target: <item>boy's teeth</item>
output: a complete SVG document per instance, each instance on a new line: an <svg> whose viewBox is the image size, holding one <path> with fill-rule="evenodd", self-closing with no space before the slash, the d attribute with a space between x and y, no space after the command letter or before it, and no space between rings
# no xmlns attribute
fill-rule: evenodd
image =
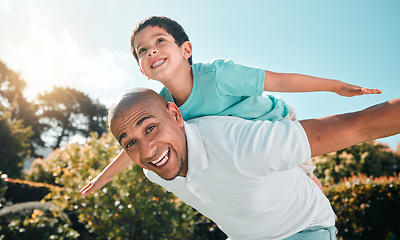
<svg viewBox="0 0 400 240"><path fill-rule="evenodd" d="M168 159L168 156L165 155L167 154L169 149L166 149L160 156L159 158L154 161L152 161L153 164L159 167L166 163Z"/></svg>
<svg viewBox="0 0 400 240"><path fill-rule="evenodd" d="M159 61L158 61L151 66L154 68L162 64L165 60L161 60Z"/></svg>

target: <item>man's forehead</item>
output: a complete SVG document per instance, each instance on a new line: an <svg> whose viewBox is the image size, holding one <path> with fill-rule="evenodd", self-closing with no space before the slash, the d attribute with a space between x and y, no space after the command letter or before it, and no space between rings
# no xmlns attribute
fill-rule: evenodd
<svg viewBox="0 0 400 240"><path fill-rule="evenodd" d="M117 114L111 121L111 125L115 130L119 131L129 126L135 126L133 127L141 126L143 122L147 119L156 117L148 110L148 109L142 106L135 106L137 107L132 107L125 111L122 111Z"/></svg>

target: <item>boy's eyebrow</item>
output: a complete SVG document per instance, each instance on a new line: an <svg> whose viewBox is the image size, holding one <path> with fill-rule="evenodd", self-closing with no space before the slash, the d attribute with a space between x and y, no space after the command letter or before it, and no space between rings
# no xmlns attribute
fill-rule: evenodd
<svg viewBox="0 0 400 240"><path fill-rule="evenodd" d="M152 36L151 37L155 38L163 35L167 35L164 33L158 33ZM141 44L140 42L136 47L133 48L137 51L140 47L141 45Z"/></svg>
<svg viewBox="0 0 400 240"><path fill-rule="evenodd" d="M145 120L151 118L155 118L155 116L153 115L147 115L149 116L145 116L140 119L136 124L136 126L141 126ZM118 140L121 145L122 145L121 143L122 139L126 137L128 135L125 132L121 134Z"/></svg>

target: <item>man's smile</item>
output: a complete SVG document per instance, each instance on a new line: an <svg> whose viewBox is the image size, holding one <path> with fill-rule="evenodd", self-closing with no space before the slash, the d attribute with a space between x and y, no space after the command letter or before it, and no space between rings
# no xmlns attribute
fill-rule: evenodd
<svg viewBox="0 0 400 240"><path fill-rule="evenodd" d="M169 148L167 148L157 159L151 162L153 164L157 166L157 167L161 167L162 166L168 161L169 157Z"/></svg>

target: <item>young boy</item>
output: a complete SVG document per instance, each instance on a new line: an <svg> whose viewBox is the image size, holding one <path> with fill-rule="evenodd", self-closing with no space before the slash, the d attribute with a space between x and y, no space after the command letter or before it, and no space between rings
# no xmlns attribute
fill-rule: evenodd
<svg viewBox="0 0 400 240"><path fill-rule="evenodd" d="M141 72L150 79L154 79L162 83L166 87L159 93L163 98L177 104L184 120L209 115L235 116L251 120L266 120L275 121L287 118L293 120L294 113L284 101L273 96L262 96L263 91L286 92L300 92L331 91L343 96L351 96L367 94L378 94L382 91L375 89L368 89L352 85L336 80L319 78L305 75L288 73L276 73L258 68L254 68L236 64L231 61L217 60L207 63L192 64L192 46L182 26L167 17L151 17L141 22L134 28L131 38L131 50L140 67ZM80 192L85 195L99 189L112 179L115 175L130 165L132 162L125 152L121 151L119 155L95 178L86 185ZM315 166L309 160L300 166L314 181L322 189L321 184L313 173Z"/></svg>

